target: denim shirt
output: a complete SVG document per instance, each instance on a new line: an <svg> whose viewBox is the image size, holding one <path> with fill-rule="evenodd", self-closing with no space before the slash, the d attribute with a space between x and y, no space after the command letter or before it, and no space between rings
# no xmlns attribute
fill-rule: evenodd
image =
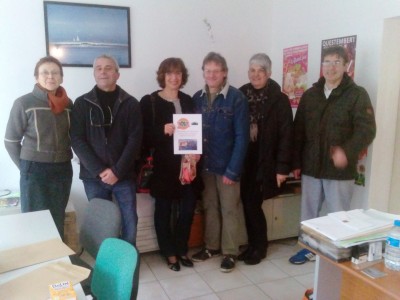
<svg viewBox="0 0 400 300"><path fill-rule="evenodd" d="M209 172L224 176L234 181L239 181L243 163L245 156L249 139L249 121L248 102L244 94L227 83L209 107L207 94L205 89L196 92L193 98L195 102L196 113L202 113L203 137L203 170Z"/></svg>

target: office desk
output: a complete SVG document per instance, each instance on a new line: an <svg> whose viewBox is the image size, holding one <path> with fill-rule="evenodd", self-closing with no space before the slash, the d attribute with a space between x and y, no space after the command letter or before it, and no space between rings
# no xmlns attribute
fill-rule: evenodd
<svg viewBox="0 0 400 300"><path fill-rule="evenodd" d="M349 261L338 263L331 260L320 253L316 252L317 256L314 279L314 300L373 300L391 300L400 299L400 272L390 270L385 267L383 261L379 262L371 266L388 274L384 277L373 279L364 274ZM303 245L302 246L315 252L316 251Z"/></svg>
<svg viewBox="0 0 400 300"><path fill-rule="evenodd" d="M35 212L2 216L0 218L0 251L16 247L19 247L60 237L49 210ZM70 262L68 256L60 259L31 266L7 272L0 275L0 283L4 283L21 275L27 273L44 265L58 260ZM74 285L74 287L79 300L87 299L80 284Z"/></svg>

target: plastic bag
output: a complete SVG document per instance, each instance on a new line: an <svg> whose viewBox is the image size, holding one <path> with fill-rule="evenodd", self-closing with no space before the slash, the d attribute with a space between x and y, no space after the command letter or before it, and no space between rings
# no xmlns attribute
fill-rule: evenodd
<svg viewBox="0 0 400 300"><path fill-rule="evenodd" d="M190 155L184 155L182 156L180 173L179 179L182 185L189 184L195 179L196 175L196 158L192 155L188 154Z"/></svg>

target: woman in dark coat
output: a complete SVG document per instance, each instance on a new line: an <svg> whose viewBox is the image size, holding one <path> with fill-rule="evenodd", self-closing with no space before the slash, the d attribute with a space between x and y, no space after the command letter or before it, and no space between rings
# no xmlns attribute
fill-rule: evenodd
<svg viewBox="0 0 400 300"><path fill-rule="evenodd" d="M174 271L180 271L180 263L185 266L192 267L193 263L187 256L189 236L197 197L194 192L194 183L182 185L179 179L182 155L174 155L173 137L174 131L173 114L186 114L194 112L193 102L190 96L180 91L187 81L188 73L183 61L178 58L167 58L161 63L157 72L157 81L162 89L145 96L140 101L144 125L144 147L154 149L154 167L150 185L151 194L155 199L155 210L154 219L157 238L161 254L165 256L169 268ZM173 211L177 208L177 212Z"/></svg>
<svg viewBox="0 0 400 300"><path fill-rule="evenodd" d="M271 61L266 54L260 53L255 55L250 59L248 75L251 82L239 88L247 96L249 103L250 125L250 140L241 179L241 196L243 204L248 238L248 248L237 258L250 265L258 264L266 256L268 239L266 222L262 207L263 200L271 198L279 194L279 188L285 181L291 169L291 161L293 122L292 110L287 96L281 92L280 85L270 78L271 74Z"/></svg>

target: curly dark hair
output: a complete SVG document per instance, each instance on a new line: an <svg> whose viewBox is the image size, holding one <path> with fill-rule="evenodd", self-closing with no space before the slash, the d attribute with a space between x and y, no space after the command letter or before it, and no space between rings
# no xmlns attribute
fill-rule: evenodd
<svg viewBox="0 0 400 300"><path fill-rule="evenodd" d="M170 57L161 62L157 72L157 79L158 83L161 88L165 88L165 74L171 72L181 72L182 74L182 82L180 88L181 88L187 83L188 77L188 72L186 68L182 59L178 58Z"/></svg>

